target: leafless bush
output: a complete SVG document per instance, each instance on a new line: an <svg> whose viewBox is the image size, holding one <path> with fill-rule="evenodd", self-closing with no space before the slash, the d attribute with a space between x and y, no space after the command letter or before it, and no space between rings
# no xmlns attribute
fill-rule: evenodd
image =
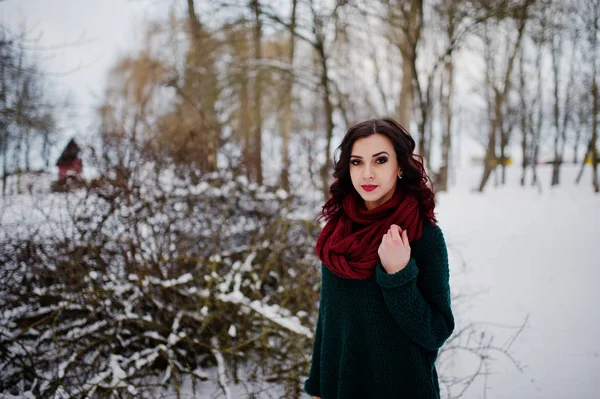
<svg viewBox="0 0 600 399"><path fill-rule="evenodd" d="M28 230L8 225L0 237L0 278L3 282L0 292L0 370L0 392L27 393L46 397L60 394L66 397L130 396L153 397L157 389L179 389L184 380L200 381L212 378L206 371L217 365L218 382L226 393L229 382L240 382L238 370L244 368L248 386L254 381L275 381L284 386L287 397L300 396L302 375L307 375L315 315L307 313L318 300L318 270L315 266L314 245L318 225L290 218L287 211L297 200L280 191L256 185L226 172L203 176L199 184L178 178L168 170L143 165L135 169L122 168L92 182L85 189L57 195L68 219L48 219Z"/></svg>

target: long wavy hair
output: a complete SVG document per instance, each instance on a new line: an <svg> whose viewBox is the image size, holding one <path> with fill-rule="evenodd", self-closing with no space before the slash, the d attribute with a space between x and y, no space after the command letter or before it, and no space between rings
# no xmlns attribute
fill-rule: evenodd
<svg viewBox="0 0 600 399"><path fill-rule="evenodd" d="M330 187L330 197L323 206L321 215L319 219L329 220L337 217L342 210L342 199L351 192L356 191L352 184L350 173L350 158L353 145L356 140L375 134L381 134L390 140L395 150L398 164L403 172L403 178L397 182L397 188L413 194L418 200L422 214L431 224L437 223L434 213L435 203L435 198L430 179L425 170L422 156L413 153L415 149L415 142L407 130L392 118L387 118L366 120L349 127L341 143L334 153L334 167L334 181Z"/></svg>

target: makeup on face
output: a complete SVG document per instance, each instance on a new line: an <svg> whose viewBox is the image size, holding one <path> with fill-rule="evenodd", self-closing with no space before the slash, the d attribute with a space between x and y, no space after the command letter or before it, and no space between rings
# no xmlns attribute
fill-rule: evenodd
<svg viewBox="0 0 600 399"><path fill-rule="evenodd" d="M365 191L370 192L375 190L378 186L379 185L361 185L361 186Z"/></svg>
<svg viewBox="0 0 600 399"><path fill-rule="evenodd" d="M377 206L389 199L393 194L396 184L399 170L397 165L396 156L392 143L387 137L379 134L375 134L357 140L353 145L349 161L349 165L351 178L354 188L363 199L368 208L372 208Z"/></svg>
<svg viewBox="0 0 600 399"><path fill-rule="evenodd" d="M372 158L378 157L375 161L376 163L381 164L386 163L389 159L389 155L387 152L383 151L373 155ZM363 160L363 158L357 155L351 155L350 159L350 163L353 165L357 166L361 164Z"/></svg>

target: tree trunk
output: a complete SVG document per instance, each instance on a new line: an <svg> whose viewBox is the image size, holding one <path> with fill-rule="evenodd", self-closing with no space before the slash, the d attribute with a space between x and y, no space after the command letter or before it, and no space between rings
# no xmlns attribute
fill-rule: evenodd
<svg viewBox="0 0 600 399"><path fill-rule="evenodd" d="M191 36L195 53L193 57L192 65L186 65L186 79L184 93L200 105L196 108L201 110L202 114L199 128L205 133L206 147L205 160L201 160L200 165L208 171L215 171L217 167L217 150L220 128L216 112L216 103L218 99L218 91L217 76L212 48L208 48L207 35L195 11L194 0L187 0L187 10Z"/></svg>
<svg viewBox="0 0 600 399"><path fill-rule="evenodd" d="M581 130L582 129L578 128L576 129L576 133L575 140L573 150L573 164L578 164L578 157L579 145L581 137Z"/></svg>
<svg viewBox="0 0 600 399"><path fill-rule="evenodd" d="M422 120L418 122L418 131L420 139L419 142L419 153L423 158L424 164L426 169L429 168L430 162L430 151L431 143L430 136L431 130L430 132L429 110L425 108L426 106L422 104L421 115Z"/></svg>
<svg viewBox="0 0 600 399"><path fill-rule="evenodd" d="M591 155L592 149L592 140L590 139L588 143L588 145L582 161L580 169L576 178L575 181L576 184L579 184L580 181L584 171L586 159Z"/></svg>
<svg viewBox="0 0 600 399"><path fill-rule="evenodd" d="M402 62L402 78L400 98L398 113L398 122L406 129L410 132L410 123L412 115L413 97L413 81L412 66L411 66L407 56L403 55Z"/></svg>
<svg viewBox="0 0 600 399"><path fill-rule="evenodd" d="M519 92L521 102L520 103L520 113L521 111L520 125L522 137L521 145L522 153L522 170L520 183L521 187L525 185L526 173L529 160L528 131L529 131L527 122L528 116L528 112L525 95L525 80L523 51L520 51L519 64L520 65L519 72L519 81L520 85Z"/></svg>
<svg viewBox="0 0 600 399"><path fill-rule="evenodd" d="M31 164L30 164L32 137L31 131L27 128L27 132L25 135L25 155L24 153L25 171L28 171L27 172L31 171Z"/></svg>
<svg viewBox="0 0 600 399"><path fill-rule="evenodd" d="M397 46L401 53L402 59L402 77L400 99L398 110L398 122L409 131L414 103L414 80L418 77L415 75L416 51L417 45L420 38L422 24L423 0L410 0L408 12L403 12L402 20L398 22L397 17L393 17L398 9L403 9L404 4L396 2L390 2L388 6L392 8L388 12L395 20L395 22L403 27L397 39ZM418 136L418 141L421 142L423 138ZM419 153L423 154L422 149Z"/></svg>
<svg viewBox="0 0 600 399"><path fill-rule="evenodd" d="M542 117L543 113L540 104L539 114L539 118L536 127L532 128L536 130L531 132L532 136L532 147L531 158L532 178L531 187L538 186L540 193L541 191L541 186L538 178L537 171L537 167L539 162L540 142L541 133ZM540 88L539 98L541 101L541 90Z"/></svg>
<svg viewBox="0 0 600 399"><path fill-rule="evenodd" d="M447 81L446 88L446 92L441 94L443 118L445 119L444 128L444 133L442 139L442 165L439 172L438 191L448 191L448 180L450 169L450 155L452 143L452 119L451 104L453 85L453 61L451 57L445 64L445 76Z"/></svg>
<svg viewBox="0 0 600 399"><path fill-rule="evenodd" d="M44 164L44 169L48 170L49 169L50 159L50 153L49 132L45 131L43 134L42 148L41 153Z"/></svg>
<svg viewBox="0 0 600 399"><path fill-rule="evenodd" d="M253 150L254 169L256 174L255 177L258 184L263 184L262 167L262 80L262 68L259 64L256 75L254 87L254 128L253 139L254 143ZM253 9L255 17L255 23L253 32L254 44L254 57L256 62L260 63L262 59L262 50L261 46L262 30L262 25L260 19L260 5L258 0L252 0L251 5Z"/></svg>
<svg viewBox="0 0 600 399"><path fill-rule="evenodd" d="M537 80L536 84L537 88L536 96L537 104L537 114L535 119L535 123L531 122L532 152L532 158L531 162L532 170L532 187L538 184L537 168L539 160L539 154L541 137L541 133L544 115L543 110L543 106L542 75L542 69L541 65L542 61L543 48L541 44L537 48L535 66L536 64ZM532 108L532 116L534 110Z"/></svg>
<svg viewBox="0 0 600 399"><path fill-rule="evenodd" d="M289 175L290 164L289 153L289 138L291 131L292 101L292 97L294 78L292 69L286 77L286 86L284 90L284 111L282 125L282 160L283 162L281 174L281 185L283 189L289 192L290 190ZM295 44L296 13L297 0L293 0L292 5L292 10L290 26L290 47L288 61L291 69L293 65Z"/></svg>
<svg viewBox="0 0 600 399"><path fill-rule="evenodd" d="M484 160L484 169L481 181L478 190L482 192L489 178L494 167L494 163L496 158L495 152L496 142L496 126L495 117L494 120L490 121L490 127L488 139L487 148Z"/></svg>
<svg viewBox="0 0 600 399"><path fill-rule="evenodd" d="M528 17L528 8L532 1L530 0L523 5L523 9L518 22L518 35L514 44L514 47L508 59L505 73L503 81L503 86L502 90L494 89L495 93L494 97L495 107L493 118L490 122L490 128L488 142L488 146L484 163L484 170L478 191L482 192L486 184L492 170L496 163L495 155L496 135L503 118L502 112L502 108L510 88L511 76L512 70L514 65L514 61L520 47L522 37L524 32ZM488 59L488 65L491 60Z"/></svg>
<svg viewBox="0 0 600 399"><path fill-rule="evenodd" d="M507 161L506 156L506 147L508 143L508 134L505 130L505 126L500 126L500 155L501 177L501 184L505 186L506 180L506 165Z"/></svg>
<svg viewBox="0 0 600 399"><path fill-rule="evenodd" d="M599 96L597 82L596 78L598 74L597 55L597 33L600 29L599 23L600 21L600 5L597 1L593 3L593 27L590 32L591 39L592 59L592 72L593 76L592 81L592 90L593 108L591 122L592 120L592 129L590 154L592 165L592 184L596 193L600 192L600 189L598 179L598 154L597 147L598 125L599 103Z"/></svg>
<svg viewBox="0 0 600 399"><path fill-rule="evenodd" d="M330 92L327 62L326 56L324 50L324 44L321 40L319 47L319 49L321 64L321 81L324 109L325 109L326 129L327 138L326 147L326 160L321 172L323 184L323 193L326 200L329 196L329 181L331 165L331 144L333 133L333 107L330 96Z"/></svg>
<svg viewBox="0 0 600 399"><path fill-rule="evenodd" d="M334 109L331 98L331 91L328 64L327 63L327 53L325 49L325 39L323 29L323 22L322 17L317 14L311 3L313 22L313 31L316 39L313 46L316 51L318 65L320 70L320 87L322 98L326 128L326 138L325 163L320 169L320 173L323 185L322 190L324 199L329 199L329 181L332 163L331 160L331 144L334 126L333 121L333 113Z"/></svg>
<svg viewBox="0 0 600 399"><path fill-rule="evenodd" d="M452 111L453 75L454 70L453 65L453 56L451 52L444 63L444 68L442 76L446 78L445 93L442 89L440 96L442 103L442 118L445 119L444 127L444 131L442 139L442 161L439 175L438 190L443 191L448 191L448 183L451 166L451 161L450 157L452 145ZM446 32L449 45L454 40L455 30L455 3L452 1L447 11L448 25ZM441 79L443 85L444 79Z"/></svg>
<svg viewBox="0 0 600 399"><path fill-rule="evenodd" d="M252 154L252 143L251 130L252 124L249 87L249 78L248 59L244 56L248 54L241 54L242 58L241 63L242 63L240 77L240 120L239 127L243 143L242 154L242 163L244 166L248 177L252 179L255 175L253 171Z"/></svg>
<svg viewBox="0 0 600 399"><path fill-rule="evenodd" d="M592 163L592 182L594 189L596 193L600 192L600 188L598 178L598 155L597 146L598 124L599 102L599 96L596 78L594 74L592 85L593 100L592 131L592 135L590 147L590 152Z"/></svg>
<svg viewBox="0 0 600 399"><path fill-rule="evenodd" d="M483 162L483 175L478 188L481 193L490 176L496 157L496 127L498 95L495 89L493 81L494 69L494 63L492 57L492 45L490 36L487 25L485 25L484 36L485 50L485 96L487 101L488 119L488 137L485 156Z"/></svg>
<svg viewBox="0 0 600 399"><path fill-rule="evenodd" d="M532 164L531 162L532 168L532 186L538 185L537 168L539 160L540 141L541 131L541 116L542 112L540 109L540 118L538 124L536 127L536 131L534 132L534 136L532 146Z"/></svg>
<svg viewBox="0 0 600 399"><path fill-rule="evenodd" d="M554 151L553 169L552 174L551 186L559 185L559 177L560 165L562 161L559 157L559 145L560 131L559 120L560 116L559 105L559 80L560 68L559 64L562 53L562 46L555 41L560 41L560 34L551 34L550 42L551 41L552 68L554 80L553 95L554 93L553 116L554 128L555 132L553 145Z"/></svg>
<svg viewBox="0 0 600 399"><path fill-rule="evenodd" d="M2 156L3 161L2 166L2 196L4 197L6 194L6 189L8 169L8 132L4 126L2 126L2 135L3 133L2 142L2 152L3 158Z"/></svg>
<svg viewBox="0 0 600 399"><path fill-rule="evenodd" d="M6 196L6 171L7 167L6 164L7 158L8 128L8 118L3 116L0 120L0 156L2 159L2 196ZM7 61L3 62L0 62L0 111L4 115L7 110L7 85L9 81L7 77L6 70L9 58L4 49L3 46L0 46L0 58ZM0 40L4 40L4 35L0 33Z"/></svg>

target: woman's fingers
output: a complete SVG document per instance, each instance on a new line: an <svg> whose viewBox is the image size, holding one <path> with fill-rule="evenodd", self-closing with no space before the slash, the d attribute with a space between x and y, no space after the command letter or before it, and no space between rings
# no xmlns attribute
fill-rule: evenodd
<svg viewBox="0 0 600 399"><path fill-rule="evenodd" d="M400 244L408 248L410 247L408 238L407 231L402 229L397 225L393 224L383 236L382 238L382 242L387 243L391 243Z"/></svg>
<svg viewBox="0 0 600 399"><path fill-rule="evenodd" d="M381 246L387 246L390 239L388 235L389 234L384 234L382 238L380 247L381 249Z"/></svg>
<svg viewBox="0 0 600 399"><path fill-rule="evenodd" d="M405 229L402 233L402 238L403 244L407 247L409 247L410 246L406 230Z"/></svg>
<svg viewBox="0 0 600 399"><path fill-rule="evenodd" d="M402 242L400 235L401 230L400 227L394 224L395 225L392 225L390 229L391 237L394 241L398 242Z"/></svg>

